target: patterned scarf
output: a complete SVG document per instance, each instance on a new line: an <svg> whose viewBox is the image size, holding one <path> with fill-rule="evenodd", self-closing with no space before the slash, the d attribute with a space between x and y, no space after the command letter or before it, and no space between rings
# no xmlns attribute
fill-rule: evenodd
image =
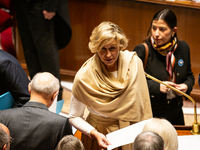
<svg viewBox="0 0 200 150"><path fill-rule="evenodd" d="M161 55L166 56L166 70L167 70L169 74L169 78L171 78L168 80L175 82L174 68L175 60L175 56L173 54L175 51L178 45L177 43L177 39L175 36L169 43L165 43L167 44L161 46L157 46L154 42L154 40L152 36L151 38L151 44L155 50L157 50Z"/></svg>

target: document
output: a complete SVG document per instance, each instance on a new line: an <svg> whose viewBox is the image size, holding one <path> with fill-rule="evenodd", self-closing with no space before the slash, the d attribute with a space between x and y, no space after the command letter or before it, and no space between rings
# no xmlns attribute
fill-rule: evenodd
<svg viewBox="0 0 200 150"><path fill-rule="evenodd" d="M1 95L0 96L0 110L8 109L13 108L15 102L10 92L7 92Z"/></svg>
<svg viewBox="0 0 200 150"><path fill-rule="evenodd" d="M178 136L178 150L200 150L200 135L184 135L182 136Z"/></svg>
<svg viewBox="0 0 200 150"><path fill-rule="evenodd" d="M111 150L115 148L123 145L129 144L133 142L134 142L135 139L138 134L141 133L144 126L148 120L144 120L144 121L139 122L124 128L110 133L106 135L107 139L111 142L112 145L109 145L107 149L107 150Z"/></svg>
<svg viewBox="0 0 200 150"><path fill-rule="evenodd" d="M111 143L113 145L109 145L107 149L107 150L111 150L120 146L122 146L128 144L133 143L137 135L141 133L144 126L149 119L134 124L124 128L118 130L110 133L106 135L107 138ZM200 145L199 147L200 141L200 135L181 135L183 136L178 136L178 150L200 150Z"/></svg>

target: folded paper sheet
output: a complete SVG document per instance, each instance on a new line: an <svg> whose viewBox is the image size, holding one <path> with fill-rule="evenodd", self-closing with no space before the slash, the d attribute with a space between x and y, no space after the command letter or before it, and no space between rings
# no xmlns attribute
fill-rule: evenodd
<svg viewBox="0 0 200 150"><path fill-rule="evenodd" d="M13 108L15 102L10 92L7 92L1 95L0 96L0 110L9 109L9 108Z"/></svg>
<svg viewBox="0 0 200 150"><path fill-rule="evenodd" d="M128 144L132 143L138 134L141 133L143 128L145 124L148 120L145 120L140 122L124 128L110 133L106 135L107 139L111 142L112 145L108 146L107 150L111 150L117 147Z"/></svg>
<svg viewBox="0 0 200 150"><path fill-rule="evenodd" d="M200 135L185 135L183 136L178 136L178 150L200 150Z"/></svg>
<svg viewBox="0 0 200 150"><path fill-rule="evenodd" d="M107 139L111 142L112 145L108 146L107 150L111 150L117 147L132 143L133 143L137 135L142 132L142 130L145 124L148 120L144 120L144 121L139 122L130 126L124 128L110 133L106 135ZM182 136L178 136L178 150L200 150L200 144L199 146L200 140L200 135L184 135Z"/></svg>

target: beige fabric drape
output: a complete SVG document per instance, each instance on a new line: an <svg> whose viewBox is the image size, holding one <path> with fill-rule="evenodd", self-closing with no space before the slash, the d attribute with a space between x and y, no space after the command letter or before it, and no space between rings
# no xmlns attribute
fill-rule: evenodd
<svg viewBox="0 0 200 150"><path fill-rule="evenodd" d="M72 92L75 97L87 106L94 110L111 118L116 119L123 121L138 122L152 117L152 114L150 101L147 84L144 72L143 67L142 61L137 56L135 52L131 52L127 51L120 51L118 62L118 75L116 79L111 73L107 71L104 65L96 54L87 61L84 64L81 68L77 73L74 81L73 86Z"/></svg>
<svg viewBox="0 0 200 150"><path fill-rule="evenodd" d="M106 135L111 132L115 131L127 126L134 124L134 122L125 122L118 120L106 117L98 116L91 113L90 113L87 118L87 122L89 123L96 129L103 134ZM99 148L98 143L96 139L92 139L90 138L86 135L82 134L82 138L81 139L83 143L86 150L101 150L103 149ZM133 144L131 143L118 148L112 149L115 150L132 150Z"/></svg>

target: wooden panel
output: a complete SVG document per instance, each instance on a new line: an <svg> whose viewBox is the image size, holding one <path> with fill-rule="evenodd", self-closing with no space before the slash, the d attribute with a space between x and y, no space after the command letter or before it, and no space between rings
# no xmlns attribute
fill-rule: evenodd
<svg viewBox="0 0 200 150"><path fill-rule="evenodd" d="M200 61L199 57L200 53L199 49L200 45L199 39L200 31L199 27L200 23L200 11L198 6L192 7L186 7L185 8L186 4L179 4L175 5L171 3L167 2L162 2L152 3L152 0L148 2L144 2L145 0L136 1L132 0L68 0L70 17L72 29L72 38L68 46L58 52L60 52L60 64L61 74L62 80L70 76L73 78L76 72L86 60L92 56L92 54L88 48L88 42L92 31L100 22L108 20L113 22L119 25L124 31L129 39L129 45L127 49L131 51L136 45L140 44L145 37L154 13L164 8L168 8L175 12L177 16L178 20L178 34L179 40L185 40L189 44L191 51L191 55L192 69L194 73L195 79L194 91L191 96L194 95L196 101L200 101L200 92L198 82L198 77L200 70ZM19 61L22 63L25 63L22 48L18 50Z"/></svg>

